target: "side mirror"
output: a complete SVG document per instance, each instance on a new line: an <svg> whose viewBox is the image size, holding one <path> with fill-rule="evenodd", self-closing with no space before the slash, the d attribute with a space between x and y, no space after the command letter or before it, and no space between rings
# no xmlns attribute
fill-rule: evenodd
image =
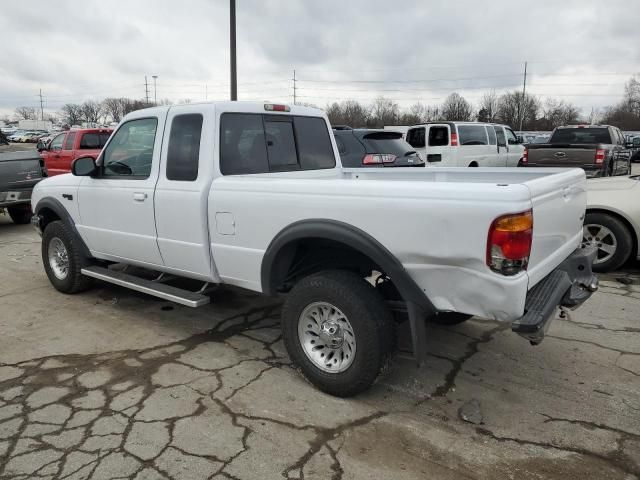
<svg viewBox="0 0 640 480"><path fill-rule="evenodd" d="M37 151L40 152L41 152L47 149L43 141L42 140L38 140L37 147Z"/></svg>
<svg viewBox="0 0 640 480"><path fill-rule="evenodd" d="M97 169L94 158L87 156L77 158L72 164L71 170L73 175L78 176L91 176L95 173Z"/></svg>

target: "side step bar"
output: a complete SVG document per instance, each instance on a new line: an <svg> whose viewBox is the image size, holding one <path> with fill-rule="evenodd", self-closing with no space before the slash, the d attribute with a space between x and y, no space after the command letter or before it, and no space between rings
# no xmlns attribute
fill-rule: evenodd
<svg viewBox="0 0 640 480"><path fill-rule="evenodd" d="M81 269L81 273L86 276L90 277L137 291L190 307L198 307L210 303L210 298L205 295L171 286L118 271L110 270L107 268L96 266L92 266Z"/></svg>

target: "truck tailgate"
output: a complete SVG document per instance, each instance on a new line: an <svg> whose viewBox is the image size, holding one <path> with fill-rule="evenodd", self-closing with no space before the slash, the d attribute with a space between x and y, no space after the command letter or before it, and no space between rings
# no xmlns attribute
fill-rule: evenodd
<svg viewBox="0 0 640 480"><path fill-rule="evenodd" d="M595 153L596 147L593 145L569 144L552 144L548 145L537 145L529 147L529 164L550 167L556 166L565 168L572 165L579 167L586 165L593 164L595 160Z"/></svg>
<svg viewBox="0 0 640 480"><path fill-rule="evenodd" d="M528 270L530 289L547 275L579 246L582 238L582 228L586 206L586 180L584 171L580 169L570 169L557 174L548 176L543 179L535 179L525 183L530 190L533 212L533 240Z"/></svg>
<svg viewBox="0 0 640 480"><path fill-rule="evenodd" d="M32 152L10 152L0 154L0 191L6 191L16 189L32 188L42 177L41 168L41 158L35 150Z"/></svg>

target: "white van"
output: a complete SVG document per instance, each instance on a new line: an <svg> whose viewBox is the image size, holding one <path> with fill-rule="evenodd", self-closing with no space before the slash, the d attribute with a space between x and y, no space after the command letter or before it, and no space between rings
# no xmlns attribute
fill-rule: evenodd
<svg viewBox="0 0 640 480"><path fill-rule="evenodd" d="M504 125L473 122L435 122L412 126L407 130L406 140L431 166L454 167L517 167L523 155L524 148L510 127Z"/></svg>

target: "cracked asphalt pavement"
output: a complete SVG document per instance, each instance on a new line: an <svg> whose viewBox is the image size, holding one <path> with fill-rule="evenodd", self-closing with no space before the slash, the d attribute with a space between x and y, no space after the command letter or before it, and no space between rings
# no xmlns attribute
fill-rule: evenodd
<svg viewBox="0 0 640 480"><path fill-rule="evenodd" d="M278 302L229 288L213 291L211 305L193 310L103 283L81 295L65 296L55 291L46 279L39 254L40 238L27 226L16 226L0 215L0 479L399 479L631 479L640 477L640 290L638 265L623 273L601 277L601 288L587 304L564 319L556 318L543 344L534 348L510 331L508 325L475 319L455 327L429 327L429 365L419 370L410 357L406 323L399 325L399 351L385 375L370 391L352 399L336 399L314 390L290 363L280 338ZM461 421L460 408L480 410L471 414L475 423Z"/></svg>

